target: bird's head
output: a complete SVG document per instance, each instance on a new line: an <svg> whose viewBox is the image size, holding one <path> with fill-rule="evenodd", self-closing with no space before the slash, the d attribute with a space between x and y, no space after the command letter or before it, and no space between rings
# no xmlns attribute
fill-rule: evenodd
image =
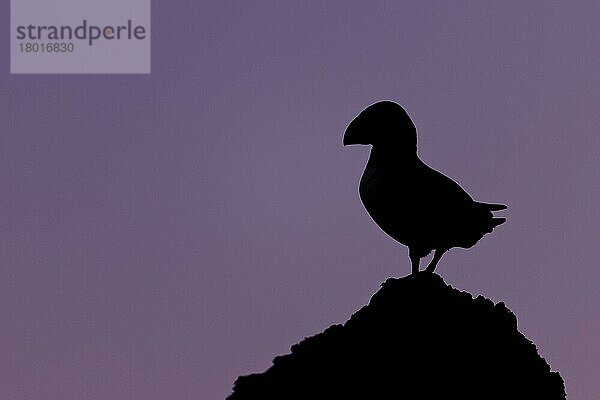
<svg viewBox="0 0 600 400"><path fill-rule="evenodd" d="M348 126L345 131L343 142L343 146L352 145L395 146L398 150L402 149L416 152L417 140L416 129L411 119L404 109L398 104L392 101L380 101L369 106L355 117Z"/></svg>

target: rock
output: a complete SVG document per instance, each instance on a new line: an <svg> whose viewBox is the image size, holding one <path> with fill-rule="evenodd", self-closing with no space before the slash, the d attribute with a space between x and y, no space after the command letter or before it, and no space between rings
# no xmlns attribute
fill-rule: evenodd
<svg viewBox="0 0 600 400"><path fill-rule="evenodd" d="M421 273L398 279L388 279L367 305L358 311L343 325L334 325L317 335L307 338L291 347L291 354L275 357L272 367L263 373L239 377L228 400L253 399L474 399L566 399L564 383L558 372L552 372L549 365L538 353L536 346L518 331L516 316L501 302L496 304L480 295L474 299L472 295L452 288L436 275Z"/></svg>

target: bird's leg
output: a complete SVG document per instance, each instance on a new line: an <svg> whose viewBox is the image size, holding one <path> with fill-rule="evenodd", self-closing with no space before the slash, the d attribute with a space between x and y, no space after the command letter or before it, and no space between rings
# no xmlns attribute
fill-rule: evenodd
<svg viewBox="0 0 600 400"><path fill-rule="evenodd" d="M413 254L414 253L409 251L409 257L411 262L412 270L412 274L417 274L419 271L420 257L418 256L416 256Z"/></svg>
<svg viewBox="0 0 600 400"><path fill-rule="evenodd" d="M433 257L426 269L425 271L431 273L433 273L438 263L443 255L447 250L448 249L436 249Z"/></svg>

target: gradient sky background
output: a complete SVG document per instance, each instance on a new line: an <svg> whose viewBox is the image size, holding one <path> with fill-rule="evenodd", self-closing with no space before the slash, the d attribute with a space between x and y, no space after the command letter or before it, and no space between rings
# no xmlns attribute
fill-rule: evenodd
<svg viewBox="0 0 600 400"><path fill-rule="evenodd" d="M520 330L538 345L543 356L564 376L570 400L600 399L600 271L597 262L600 191L598 184L600 137L600 4L594 1L564 2L395 2L153 1L152 75L9 75L8 0L0 5L0 22L4 28L0 66L0 398L13 400L218 399L227 396L237 375L266 370L275 355L285 353L294 342L345 320L368 300L385 278L409 273L408 253L379 230L364 211L356 191L369 149L341 147L343 128L363 107L379 99L396 99L411 113L419 131L419 152L423 160L455 179L478 200L509 203L508 222L469 251L455 249L445 256L437 270L450 285L506 303L518 316Z"/></svg>

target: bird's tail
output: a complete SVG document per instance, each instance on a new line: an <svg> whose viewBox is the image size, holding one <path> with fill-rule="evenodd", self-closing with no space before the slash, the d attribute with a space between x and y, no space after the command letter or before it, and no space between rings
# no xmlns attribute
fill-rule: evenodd
<svg viewBox="0 0 600 400"><path fill-rule="evenodd" d="M507 206L503 204L486 203L480 202L475 202L476 205L488 211L496 211L503 210L507 208Z"/></svg>
<svg viewBox="0 0 600 400"><path fill-rule="evenodd" d="M506 218L502 218L502 217L500 218L492 218L492 229L499 225L504 224L502 223L506 222Z"/></svg>
<svg viewBox="0 0 600 400"><path fill-rule="evenodd" d="M491 233L495 227L496 227L506 222L506 218L500 217L493 217L488 220L487 229L486 228L487 233Z"/></svg>
<svg viewBox="0 0 600 400"><path fill-rule="evenodd" d="M503 210L507 208L507 206L503 204L477 202L476 202L475 201L476 206L480 211L485 213L488 217L486 218L487 222L485 224L487 233L491 233L494 228L506 222L506 218L502 217L495 217L491 212Z"/></svg>

